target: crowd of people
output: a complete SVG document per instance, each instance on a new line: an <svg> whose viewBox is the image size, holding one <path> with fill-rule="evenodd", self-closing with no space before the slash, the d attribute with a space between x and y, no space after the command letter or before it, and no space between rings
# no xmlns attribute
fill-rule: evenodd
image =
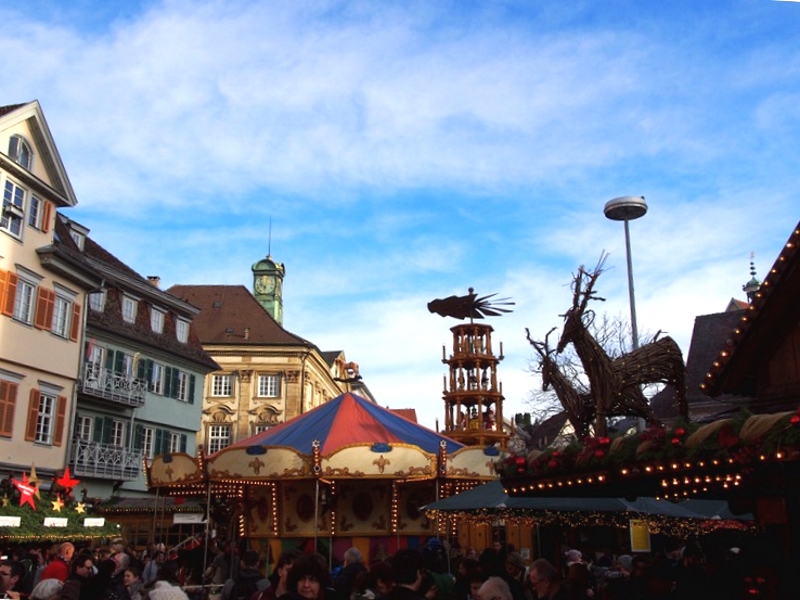
<svg viewBox="0 0 800 600"><path fill-rule="evenodd" d="M699 547L673 544L654 554L641 555L597 553L586 554L572 548L553 562L540 558L528 563L518 551L498 541L481 553L469 549L453 564L441 541L433 538L421 549L400 549L392 556L366 564L359 550L354 547L345 551L342 565L330 572L326 557L291 550L280 555L265 578L260 554L250 549L239 552L229 544L218 548L216 556L203 559L205 571L179 555L156 545L139 554L120 542L108 548L78 548L68 541L48 549L9 550L0 562L0 598L24 600L207 600L210 590L221 600L626 600L666 599L697 600L780 597L774 573L744 572L737 547L715 557L704 554Z"/></svg>

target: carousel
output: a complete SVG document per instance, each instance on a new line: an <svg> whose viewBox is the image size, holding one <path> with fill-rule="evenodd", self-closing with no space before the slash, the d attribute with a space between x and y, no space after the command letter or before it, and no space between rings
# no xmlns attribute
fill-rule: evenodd
<svg viewBox="0 0 800 600"><path fill-rule="evenodd" d="M337 561L348 547L357 547L368 561L393 554L398 548L420 546L430 537L448 537L452 534L445 522L427 518L423 506L498 477L495 466L504 455L496 446L470 447L424 427L352 393L346 393L306 413L212 455L165 454L155 457L147 469L148 485L160 495L202 497L206 500L210 533L252 546L273 557L290 548L317 551Z"/></svg>

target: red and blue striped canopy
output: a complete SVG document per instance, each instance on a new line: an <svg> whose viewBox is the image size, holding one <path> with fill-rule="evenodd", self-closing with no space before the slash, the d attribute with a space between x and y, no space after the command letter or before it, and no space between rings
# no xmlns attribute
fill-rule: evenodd
<svg viewBox="0 0 800 600"><path fill-rule="evenodd" d="M302 453L311 454L313 442L318 439L322 455L328 455L345 446L363 443L404 443L417 446L428 453L438 454L440 441L445 441L447 454L463 448L461 444L352 393L346 393L284 423L232 445L231 447L270 446L285 446L293 448Z"/></svg>

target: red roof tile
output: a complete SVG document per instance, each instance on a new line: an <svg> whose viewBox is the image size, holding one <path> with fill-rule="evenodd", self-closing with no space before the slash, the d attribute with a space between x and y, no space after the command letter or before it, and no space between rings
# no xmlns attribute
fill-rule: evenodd
<svg viewBox="0 0 800 600"><path fill-rule="evenodd" d="M202 343L211 344L294 345L312 347L312 343L283 329L244 286L238 285L174 285L167 292L201 309L200 314L195 317L193 324Z"/></svg>

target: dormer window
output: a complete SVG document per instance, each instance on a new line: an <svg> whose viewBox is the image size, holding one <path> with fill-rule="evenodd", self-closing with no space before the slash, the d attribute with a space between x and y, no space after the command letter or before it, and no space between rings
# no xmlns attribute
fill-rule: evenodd
<svg viewBox="0 0 800 600"><path fill-rule="evenodd" d="M80 232L74 230L70 230L70 235L73 240L80 250L84 250L84 246L85 236Z"/></svg>
<svg viewBox="0 0 800 600"><path fill-rule="evenodd" d="M8 156L19 165L27 170L31 171L32 158L33 154L30 146L25 139L18 135L15 135L10 137Z"/></svg>
<svg viewBox="0 0 800 600"><path fill-rule="evenodd" d="M188 343L189 333L189 322L185 320L179 318L176 322L176 336L179 342L184 343Z"/></svg>
<svg viewBox="0 0 800 600"><path fill-rule="evenodd" d="M135 323L137 314L138 305L138 301L132 297L123 294L122 303L122 314L124 322Z"/></svg>
<svg viewBox="0 0 800 600"><path fill-rule="evenodd" d="M162 333L163 331L165 320L165 312L155 307L150 306L151 314L151 328L154 333Z"/></svg>

